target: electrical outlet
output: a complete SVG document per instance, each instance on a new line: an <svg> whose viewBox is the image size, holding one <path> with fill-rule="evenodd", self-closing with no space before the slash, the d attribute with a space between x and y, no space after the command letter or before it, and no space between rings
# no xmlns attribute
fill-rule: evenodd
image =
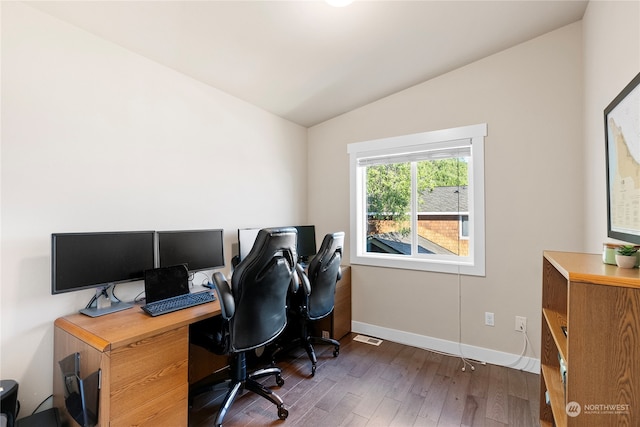
<svg viewBox="0 0 640 427"><path fill-rule="evenodd" d="M521 332L526 332L526 317L516 316L515 319L515 330Z"/></svg>
<svg viewBox="0 0 640 427"><path fill-rule="evenodd" d="M329 331L323 330L322 333L322 338L329 339L330 337Z"/></svg>
<svg viewBox="0 0 640 427"><path fill-rule="evenodd" d="M490 312L485 312L485 325L490 326L494 326L494 313Z"/></svg>

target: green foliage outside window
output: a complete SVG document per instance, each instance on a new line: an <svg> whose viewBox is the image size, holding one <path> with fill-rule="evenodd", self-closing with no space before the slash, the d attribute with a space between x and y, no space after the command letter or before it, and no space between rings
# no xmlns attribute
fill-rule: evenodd
<svg viewBox="0 0 640 427"><path fill-rule="evenodd" d="M410 209L411 192L411 172L409 163L395 163L375 166L371 166L367 168L367 198L368 212L370 219L381 220L393 220L400 221L406 219L407 213Z"/></svg>
<svg viewBox="0 0 640 427"><path fill-rule="evenodd" d="M367 167L367 197L368 217L372 220L379 220L406 221L410 212L411 192L411 168L410 163L394 163ZM452 158L437 160L417 162L418 184L418 194L422 194L426 190L431 190L436 187L447 186L463 186L468 185L468 166L464 159Z"/></svg>

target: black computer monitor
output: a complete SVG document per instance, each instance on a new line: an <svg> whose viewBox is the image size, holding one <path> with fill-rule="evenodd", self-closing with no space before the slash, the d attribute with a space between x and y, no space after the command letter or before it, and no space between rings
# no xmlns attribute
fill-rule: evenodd
<svg viewBox="0 0 640 427"><path fill-rule="evenodd" d="M242 261L250 252L254 244L260 230L260 228L248 228L246 229L238 229L238 248L239 252L238 257L238 261Z"/></svg>
<svg viewBox="0 0 640 427"><path fill-rule="evenodd" d="M297 250L298 256L300 261L304 263L308 262L317 252L316 246L315 229L315 225L306 225L302 226L294 226L297 230Z"/></svg>
<svg viewBox="0 0 640 427"><path fill-rule="evenodd" d="M167 267L182 264L186 265L190 272L220 268L225 267L223 245L223 229L203 229L199 230L157 231L159 267Z"/></svg>
<svg viewBox="0 0 640 427"><path fill-rule="evenodd" d="M145 270L154 267L154 231L129 231L121 232L52 233L52 247L51 252L52 272L51 293L56 294L92 288L106 287L113 284L143 279Z"/></svg>

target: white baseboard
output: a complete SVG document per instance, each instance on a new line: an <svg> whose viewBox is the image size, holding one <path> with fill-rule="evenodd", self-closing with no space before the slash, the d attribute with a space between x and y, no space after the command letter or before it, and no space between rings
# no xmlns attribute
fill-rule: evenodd
<svg viewBox="0 0 640 427"><path fill-rule="evenodd" d="M407 345L450 354L472 360L516 369L538 374L540 373L540 360L533 358L489 349L431 337L403 331L396 330L360 322L352 321L352 332L366 335Z"/></svg>

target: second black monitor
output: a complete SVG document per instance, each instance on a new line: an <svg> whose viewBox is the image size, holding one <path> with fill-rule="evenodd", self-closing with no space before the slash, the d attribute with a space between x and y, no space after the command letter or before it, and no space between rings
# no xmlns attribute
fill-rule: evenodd
<svg viewBox="0 0 640 427"><path fill-rule="evenodd" d="M304 263L308 262L317 252L316 248L315 227L314 225L305 225L303 226L294 226L297 230L297 249L299 260Z"/></svg>
<svg viewBox="0 0 640 427"><path fill-rule="evenodd" d="M223 238L223 229L208 229L202 230L157 231L159 267L165 267L182 264L186 265L189 271L195 271L215 269L224 267Z"/></svg>

